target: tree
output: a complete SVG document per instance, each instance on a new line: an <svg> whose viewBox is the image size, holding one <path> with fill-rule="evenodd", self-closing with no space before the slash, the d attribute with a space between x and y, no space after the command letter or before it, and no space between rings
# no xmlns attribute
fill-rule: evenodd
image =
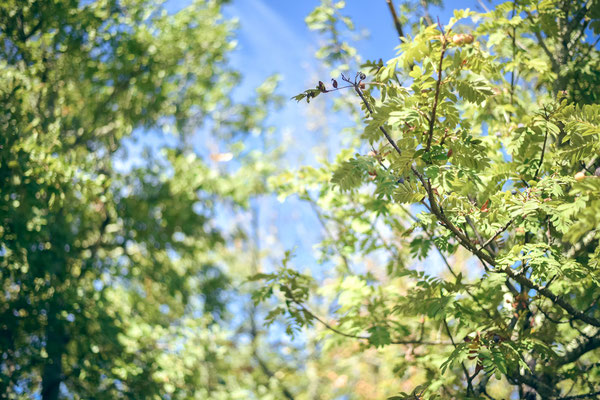
<svg viewBox="0 0 600 400"><path fill-rule="evenodd" d="M277 82L272 79L259 88L255 104L234 104L228 95L240 76L227 65L234 25L221 16L221 1L199 0L179 12L170 13L157 1L13 1L0 4L0 95L2 99L0 153L0 391L6 398L29 398L37 393L42 399L73 398L262 398L274 384L253 363L253 348L233 342L226 323L225 296L231 294L229 270L222 269L226 261L233 258L225 242L233 238L215 228L213 217L216 202L241 208L260 190L265 168L244 160L245 170L230 176L210 167L189 144L201 124L218 126L222 141L261 127ZM134 140L148 144L148 151L136 157ZM254 184L236 185L238 178Z"/></svg>
<svg viewBox="0 0 600 400"><path fill-rule="evenodd" d="M350 75L353 51L340 37L338 23L352 30L351 20L340 14L345 2L324 1L306 21L329 37L320 55L330 67L335 64L344 74L330 85L322 82L294 98L315 102L345 91L358 100L365 121L351 148L341 149L335 163L283 174L270 181L282 197L294 194L315 205L329 236L322 245L336 255L336 269L315 294L316 281L294 269L291 252L280 270L254 276L266 284L254 294L258 302L276 294L281 302L270 314L270 322L284 315L290 332L317 324L330 333L331 342L358 341L362 348L380 348L399 355L392 361L397 381L410 380L413 384L408 394L389 386L386 394L395 398L508 398L516 394L522 399L545 398L570 399L600 396L598 361L600 342L599 276L600 150L599 60L600 2L556 1L506 2L483 14L459 9L446 25L423 20L414 36L407 36L393 4L388 1L401 41L399 55L385 63L374 61L362 63L361 72ZM330 302L333 314L317 314L311 299L316 295ZM414 267L424 259L442 264L446 271L438 274Z"/></svg>

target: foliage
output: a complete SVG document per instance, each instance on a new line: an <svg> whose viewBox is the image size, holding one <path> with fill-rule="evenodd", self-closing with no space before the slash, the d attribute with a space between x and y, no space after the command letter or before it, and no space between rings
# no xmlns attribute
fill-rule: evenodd
<svg viewBox="0 0 600 400"><path fill-rule="evenodd" d="M287 315L289 324L324 327L334 348L347 340L361 342L350 354L379 347L404 356L393 359L396 382L409 381L413 387L401 394L390 385L386 394L395 398L509 398L515 394L522 398L594 398L600 389L598 357L600 318L598 272L600 209L600 134L598 94L600 3L556 1L506 2L485 13L457 9L448 24L420 24L414 36L403 35L397 56L385 63L372 61L362 65L370 80L349 82L348 93L359 97L365 126L356 147L342 149L334 163L273 177L270 182L283 198L295 194L317 207L328 236L322 244L326 259L336 262L335 272L315 292L313 280L296 274L287 261L282 271L255 277L266 281L255 300L281 292L281 301L272 315ZM313 28L338 38L335 28L344 4L325 1L306 20ZM421 259L442 263L446 271L438 273L416 269ZM339 48L328 42L321 55L329 64L339 60ZM321 317L310 308L329 300L331 313ZM349 385L337 392L357 399ZM342 92L317 85L317 93ZM294 98L298 100L311 97L312 89ZM378 365L385 368L384 355Z"/></svg>
<svg viewBox="0 0 600 400"><path fill-rule="evenodd" d="M196 1L179 12L170 13L157 1L11 1L0 4L0 95L2 99L0 153L0 288L3 298L0 307L0 392L3 398L158 398L181 399L266 398L281 391L271 376L254 367L256 347L237 343L224 321L229 318L225 306L232 279L224 265L236 266L226 244L234 238L216 228L213 219L217 203L246 207L251 196L264 191L263 178L270 168L251 159L243 161L244 169L227 176L196 155L189 142L198 126L217 126L222 141L251 130L260 130L278 80L271 79L258 89L254 104L233 104L229 93L240 77L227 66L234 25L223 18L219 0ZM144 146L148 149L137 156L134 148ZM239 179L249 183L240 188Z"/></svg>

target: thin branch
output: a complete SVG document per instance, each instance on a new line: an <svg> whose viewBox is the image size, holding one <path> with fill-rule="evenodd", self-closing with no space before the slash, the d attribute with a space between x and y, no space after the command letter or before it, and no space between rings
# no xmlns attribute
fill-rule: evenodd
<svg viewBox="0 0 600 400"><path fill-rule="evenodd" d="M532 29L534 34L536 37L540 46L541 46L543 50L549 58L553 68L553 71L558 74L560 67L554 57L554 56L547 46L544 39L541 34L537 29ZM533 25L538 25L534 20L533 15L527 10L525 10L529 19Z"/></svg>
<svg viewBox="0 0 600 400"><path fill-rule="evenodd" d="M600 320L575 309L572 305L568 303L563 299L549 290L536 284L523 275L517 273L509 267L506 267L500 270L516 281L520 284L530 289L533 289L543 296L553 301L554 303L562 308L574 318L582 321L596 327L600 327Z"/></svg>
<svg viewBox="0 0 600 400"><path fill-rule="evenodd" d="M321 324L327 329L342 336L349 338L364 340L368 340L371 338L368 336L351 334L340 330L334 327L317 315L310 310L303 304L292 297L291 301L295 304L306 314L317 321ZM395 340L390 342L391 344L410 345L452 345L448 342L434 341L408 340Z"/></svg>
<svg viewBox="0 0 600 400"><path fill-rule="evenodd" d="M427 236L432 242L439 254L451 275L456 279L458 278L458 274L454 271L448 260L437 244L433 239L433 234L424 229L424 231ZM489 319L495 322L499 322L503 325L506 330L506 326L503 321L497 310L494 310L497 316L496 318L492 317L490 311L484 307L478 299L464 286L466 292L472 299L487 315ZM403 207L404 212L412 219L416 222L421 222L409 211Z"/></svg>
<svg viewBox="0 0 600 400"><path fill-rule="evenodd" d="M256 351L254 351L254 357L258 363L265 375L272 379L272 378L276 378L275 374L271 371L267 365L264 360L261 359L258 355ZM276 379L286 399L290 400L294 400L294 397L286 386L278 379Z"/></svg>
<svg viewBox="0 0 600 400"><path fill-rule="evenodd" d="M428 25L430 26L434 23L429 13L427 1L423 0L421 0L420 2L423 10L423 17Z"/></svg>
<svg viewBox="0 0 600 400"><path fill-rule="evenodd" d="M429 152L431 145L433 137L433 133L436 119L436 115L439 97L440 89L442 78L442 69L443 59L445 54L447 43L445 35L442 41L442 49L439 62L438 71L438 76L436 84L435 94L434 99L430 121L428 135L428 139L425 151L425 153Z"/></svg>
<svg viewBox="0 0 600 400"><path fill-rule="evenodd" d="M508 229L508 228L514 221L514 219L512 219L501 228L489 239L484 243L482 245L479 250L481 251L481 250L485 248L490 244L501 234Z"/></svg>
<svg viewBox="0 0 600 400"><path fill-rule="evenodd" d="M512 43L512 55L513 67L511 73L510 104L513 105L514 97L515 74L515 70L516 48L516 26L513 26ZM513 12L512 17L514 18L516 11L516 0L513 0Z"/></svg>
<svg viewBox="0 0 600 400"><path fill-rule="evenodd" d="M565 37L569 38L572 32L578 27L583 31L585 30L585 25L582 30L580 23L586 16L588 9L589 1L586 1L584 5L578 10L576 14L574 14L572 20L567 22L567 29L565 33Z"/></svg>
<svg viewBox="0 0 600 400"><path fill-rule="evenodd" d="M333 242L333 246L338 254L342 259L345 266L348 271L350 270L350 266L349 262L347 258L342 251L338 246L338 242L333 234L329 229L326 224L325 219L314 200L308 196L308 202L311 207L315 213L319 221L327 235Z"/></svg>
<svg viewBox="0 0 600 400"><path fill-rule="evenodd" d="M590 310L597 304L600 299L600 296L598 296L584 311L584 313L586 313Z"/></svg>
<svg viewBox="0 0 600 400"><path fill-rule="evenodd" d="M477 0L479 4L484 10L487 13L491 12L490 11L487 7L483 2L482 0Z"/></svg>
<svg viewBox="0 0 600 400"><path fill-rule="evenodd" d="M400 38L402 38L405 36L403 30L402 25L394 7L392 0L386 0L389 9L393 19L396 30Z"/></svg>
<svg viewBox="0 0 600 400"><path fill-rule="evenodd" d="M467 380L467 394L472 393L473 393L472 380L473 379L469 374L464 362L461 361L461 366L464 374ZM454 347L457 348L457 346L454 340L446 320L445 317L442 321L445 328L446 332L450 339Z"/></svg>
<svg viewBox="0 0 600 400"><path fill-rule="evenodd" d="M380 130L384 135L388 141L399 155L402 155L402 152L396 143L383 126L378 127ZM354 85L354 88L357 93L365 105L371 116L374 112L372 108L364 96L364 95L358 85Z"/></svg>
<svg viewBox="0 0 600 400"><path fill-rule="evenodd" d="M597 230L592 230L587 234L579 241L575 244L567 251L566 256L567 258L571 258L575 256L575 253L582 249L583 247L588 245L595 237Z"/></svg>
<svg viewBox="0 0 600 400"><path fill-rule="evenodd" d="M534 180L537 178L541 168L544 158L547 142L549 131L547 127L541 154L539 164L536 171L534 175Z"/></svg>

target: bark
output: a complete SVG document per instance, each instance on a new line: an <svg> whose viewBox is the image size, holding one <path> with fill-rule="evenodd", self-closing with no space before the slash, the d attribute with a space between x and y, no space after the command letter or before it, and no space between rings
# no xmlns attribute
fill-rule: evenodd
<svg viewBox="0 0 600 400"><path fill-rule="evenodd" d="M62 357L65 352L67 341L67 337L65 333L63 322L58 316L59 311L55 305L50 305L48 313L48 324L46 330L46 349L48 357L43 368L42 381L42 400L58 400L60 393L60 385L62 382Z"/></svg>

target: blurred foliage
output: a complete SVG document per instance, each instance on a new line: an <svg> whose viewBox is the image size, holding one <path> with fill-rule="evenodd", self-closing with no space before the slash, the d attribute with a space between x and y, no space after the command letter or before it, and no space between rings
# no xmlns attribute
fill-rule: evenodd
<svg viewBox="0 0 600 400"><path fill-rule="evenodd" d="M228 66L228 54L233 48L233 24L221 16L221 1L196 1L177 13L169 13L160 2L152 0L40 1L11 0L0 3L0 127L0 283L3 299L0 305L0 392L3 398L162 398L177 399L272 398L280 389L255 363L252 346L240 344L224 322L230 318L225 307L233 282L226 264L236 267L228 244L231 233L219 231L213 221L217 203L247 208L250 196L264 192L264 177L272 167L254 157L241 162L245 167L229 175L198 157L189 142L198 128L214 128L226 144L251 131L261 131L278 79L272 78L259 88L255 99L249 104L233 103L229 94L241 77ZM133 141L154 149L128 159ZM215 154L211 159L227 161L232 155Z"/></svg>

